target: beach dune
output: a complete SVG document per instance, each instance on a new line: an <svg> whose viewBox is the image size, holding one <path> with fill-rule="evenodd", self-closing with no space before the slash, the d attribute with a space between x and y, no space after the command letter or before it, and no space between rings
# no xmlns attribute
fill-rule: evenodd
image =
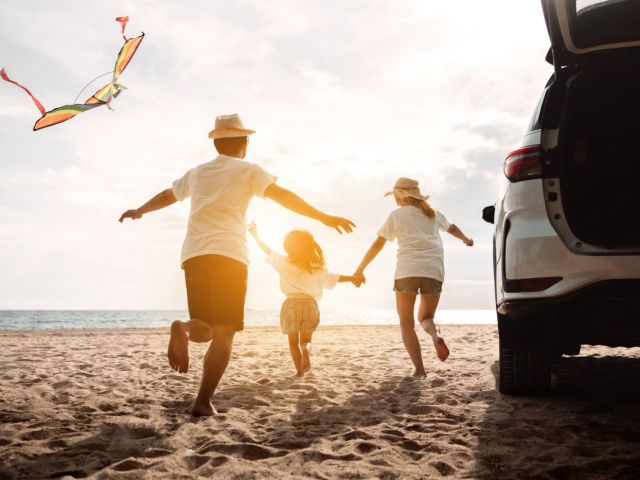
<svg viewBox="0 0 640 480"><path fill-rule="evenodd" d="M197 387L205 346L192 344L191 370L184 376L170 371L165 356L168 333L167 329L133 330L3 331L0 336L3 359L0 376L0 478L191 478L216 476L222 478L604 478L640 478L640 384L635 380L640 363L640 349L584 348L587 357L566 358L555 370L554 396L522 398L502 397L495 389L497 350L497 327L489 325L459 326L444 325L442 329L452 352L448 361L440 364L426 335L420 336L429 377L423 380L411 379L411 365L401 343L398 326L320 327L314 338L313 373L302 379L295 378L285 339L276 328L248 328L237 336L231 363L213 400L220 415L195 420L188 412Z"/></svg>

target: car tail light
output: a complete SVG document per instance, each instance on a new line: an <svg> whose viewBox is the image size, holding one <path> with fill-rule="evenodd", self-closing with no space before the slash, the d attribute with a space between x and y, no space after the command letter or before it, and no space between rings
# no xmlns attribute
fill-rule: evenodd
<svg viewBox="0 0 640 480"><path fill-rule="evenodd" d="M532 179L541 177L540 145L535 145L516 150L510 153L505 160L504 171L507 178L512 182L516 182L524 180Z"/></svg>
<svg viewBox="0 0 640 480"><path fill-rule="evenodd" d="M562 277L540 277L536 278L532 278L513 280L506 280L505 291L510 292L537 292L545 290L562 280Z"/></svg>

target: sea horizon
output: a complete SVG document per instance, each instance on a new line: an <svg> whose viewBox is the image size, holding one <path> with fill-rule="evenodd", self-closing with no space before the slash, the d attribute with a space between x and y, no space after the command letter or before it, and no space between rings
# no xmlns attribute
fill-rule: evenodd
<svg viewBox="0 0 640 480"><path fill-rule="evenodd" d="M168 327L172 320L187 318L187 310L159 309L0 309L0 330L9 330L24 329L28 330L53 329L96 329L159 328ZM377 309L373 310L345 311L329 310L321 312L321 325L343 326L354 325L398 325L397 313L391 309ZM442 309L437 312L436 321L442 324L496 324L495 311L486 309ZM247 308L245 315L245 327L260 326L279 326L279 309L257 309Z"/></svg>

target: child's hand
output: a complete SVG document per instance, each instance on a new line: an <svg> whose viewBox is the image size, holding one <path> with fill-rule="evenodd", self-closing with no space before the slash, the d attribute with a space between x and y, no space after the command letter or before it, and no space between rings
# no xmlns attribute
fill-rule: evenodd
<svg viewBox="0 0 640 480"><path fill-rule="evenodd" d="M361 273L357 273L353 275L353 278L352 283L358 288L362 285L360 284L366 283L366 279L364 275Z"/></svg>

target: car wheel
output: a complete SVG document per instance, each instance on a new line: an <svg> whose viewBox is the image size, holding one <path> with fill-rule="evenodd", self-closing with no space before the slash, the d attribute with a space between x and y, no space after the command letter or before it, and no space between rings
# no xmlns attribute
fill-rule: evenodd
<svg viewBox="0 0 640 480"><path fill-rule="evenodd" d="M537 341L534 335L529 335L526 328L518 329L519 322L510 322L499 315L499 326L500 332L499 337L499 376L498 381L499 391L504 394L515 395L527 395L545 393L550 389L550 352L543 341Z"/></svg>

